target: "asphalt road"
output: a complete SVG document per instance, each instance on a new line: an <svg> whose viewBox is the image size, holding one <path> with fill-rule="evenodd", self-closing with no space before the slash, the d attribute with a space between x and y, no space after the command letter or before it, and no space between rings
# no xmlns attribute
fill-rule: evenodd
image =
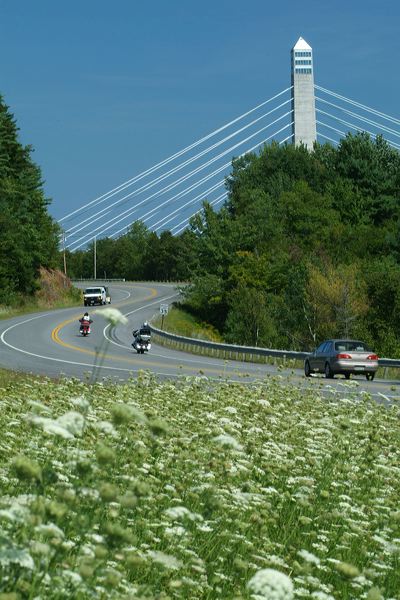
<svg viewBox="0 0 400 600"><path fill-rule="evenodd" d="M305 378L301 370L282 371L273 366L222 360L176 351L152 343L151 352L140 355L131 347L133 330L159 312L160 304L170 303L178 296L175 286L167 284L137 284L120 283L111 285L112 307L117 307L128 319L129 323L111 328L102 316L102 307L91 308L89 312L93 320L92 333L86 337L80 336L78 320L86 309L84 307L51 311L22 316L0 322L0 366L8 369L44 375L54 378L61 375L99 381L105 378L116 382L135 377L140 370L148 370L161 378L198 375L216 379L252 382L272 375L288 379L297 386L317 388L327 395L348 395L353 391L371 394L377 401L385 403L400 400L400 382L377 380L369 382L362 378L353 378L348 382L338 377L332 380L326 380L321 377Z"/></svg>

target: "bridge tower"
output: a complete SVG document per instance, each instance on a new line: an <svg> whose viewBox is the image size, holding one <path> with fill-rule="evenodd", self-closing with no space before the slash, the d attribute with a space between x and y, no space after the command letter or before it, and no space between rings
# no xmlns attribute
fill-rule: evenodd
<svg viewBox="0 0 400 600"><path fill-rule="evenodd" d="M291 70L293 118L294 122L292 126L293 142L298 146L301 142L311 151L316 140L316 125L315 106L314 85L312 49L301 36L291 51Z"/></svg>

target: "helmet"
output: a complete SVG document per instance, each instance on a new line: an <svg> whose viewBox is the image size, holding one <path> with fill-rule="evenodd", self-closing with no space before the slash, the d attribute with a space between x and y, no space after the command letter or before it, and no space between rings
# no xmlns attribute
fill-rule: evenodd
<svg viewBox="0 0 400 600"><path fill-rule="evenodd" d="M84 316L89 316L87 311L86 313L85 311Z"/></svg>
<svg viewBox="0 0 400 600"><path fill-rule="evenodd" d="M146 320L143 324L143 327L149 327L149 324Z"/></svg>

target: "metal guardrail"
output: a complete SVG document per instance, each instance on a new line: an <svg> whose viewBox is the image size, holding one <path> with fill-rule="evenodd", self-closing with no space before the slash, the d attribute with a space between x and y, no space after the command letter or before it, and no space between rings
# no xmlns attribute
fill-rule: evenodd
<svg viewBox="0 0 400 600"><path fill-rule="evenodd" d="M156 337L159 337L164 343L175 348L195 352L201 354L218 355L228 359L236 359L252 361L256 357L265 361L269 357L275 357L283 359L292 359L303 360L309 353L303 352L280 350L256 347L252 347L218 343L181 336L161 330L151 325L152 334Z"/></svg>
<svg viewBox="0 0 400 600"><path fill-rule="evenodd" d="M282 360L293 359L302 361L311 353L296 351L271 349L267 348L252 347L218 343L181 336L161 330L151 325L151 330L154 336L161 338L162 341L175 348L195 352L200 354L219 355L223 354L221 358L247 360L251 361L255 357L266 360L269 357L274 357L284 359ZM400 368L400 359L381 358L379 361L379 367L389 367Z"/></svg>
<svg viewBox="0 0 400 600"><path fill-rule="evenodd" d="M399 359L381 358L378 360L379 366L386 367L400 368L400 361Z"/></svg>
<svg viewBox="0 0 400 600"><path fill-rule="evenodd" d="M74 278L70 280L72 281L70 282L99 282L97 283L106 282L126 282L125 278L96 278L98 279L90 278Z"/></svg>

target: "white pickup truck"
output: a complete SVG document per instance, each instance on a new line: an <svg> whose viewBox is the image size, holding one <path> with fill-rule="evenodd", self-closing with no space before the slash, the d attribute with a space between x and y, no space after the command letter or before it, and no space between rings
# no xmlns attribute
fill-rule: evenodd
<svg viewBox="0 0 400 600"><path fill-rule="evenodd" d="M107 301L105 288L102 286L98 287L94 287L86 288L83 295L84 297L84 306L89 306L98 304L101 305L105 305Z"/></svg>

